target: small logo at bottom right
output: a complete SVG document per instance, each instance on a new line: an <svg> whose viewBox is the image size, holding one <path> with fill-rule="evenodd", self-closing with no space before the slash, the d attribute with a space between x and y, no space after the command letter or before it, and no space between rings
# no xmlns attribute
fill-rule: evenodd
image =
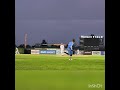
<svg viewBox="0 0 120 90"><path fill-rule="evenodd" d="M102 88L102 84L88 84L88 88Z"/></svg>

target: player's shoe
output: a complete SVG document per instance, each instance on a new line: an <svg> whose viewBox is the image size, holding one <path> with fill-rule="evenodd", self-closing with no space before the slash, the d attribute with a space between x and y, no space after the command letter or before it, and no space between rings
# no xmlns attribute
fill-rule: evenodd
<svg viewBox="0 0 120 90"><path fill-rule="evenodd" d="M71 60L73 59L68 59Z"/></svg>
<svg viewBox="0 0 120 90"><path fill-rule="evenodd" d="M66 52L63 53L67 53L65 54L70 55Z"/></svg>

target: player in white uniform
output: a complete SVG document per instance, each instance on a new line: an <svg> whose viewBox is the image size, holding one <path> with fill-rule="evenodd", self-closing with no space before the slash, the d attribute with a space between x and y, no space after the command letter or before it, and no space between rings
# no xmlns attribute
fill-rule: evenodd
<svg viewBox="0 0 120 90"><path fill-rule="evenodd" d="M20 54L18 48L16 46L16 54Z"/></svg>
<svg viewBox="0 0 120 90"><path fill-rule="evenodd" d="M60 48L62 57L64 54L64 44L61 43Z"/></svg>

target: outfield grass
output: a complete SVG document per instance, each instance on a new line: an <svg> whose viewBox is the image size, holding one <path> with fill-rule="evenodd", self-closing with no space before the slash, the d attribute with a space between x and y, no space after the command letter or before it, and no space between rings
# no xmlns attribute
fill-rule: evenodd
<svg viewBox="0 0 120 90"><path fill-rule="evenodd" d="M15 66L16 73L15 78L15 86L16 90L105 90L105 57L103 56L73 56L73 60L71 61L68 60L68 56L52 55L24 55L20 54L22 55L16 55ZM91 88L87 86L90 84L101 84L102 86L102 88Z"/></svg>

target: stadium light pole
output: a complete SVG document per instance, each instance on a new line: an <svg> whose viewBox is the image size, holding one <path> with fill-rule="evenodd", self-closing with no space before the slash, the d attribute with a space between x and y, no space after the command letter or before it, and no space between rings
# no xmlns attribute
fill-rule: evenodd
<svg viewBox="0 0 120 90"><path fill-rule="evenodd" d="M25 47L26 49L27 41L27 34L25 34L25 45L24 43Z"/></svg>

